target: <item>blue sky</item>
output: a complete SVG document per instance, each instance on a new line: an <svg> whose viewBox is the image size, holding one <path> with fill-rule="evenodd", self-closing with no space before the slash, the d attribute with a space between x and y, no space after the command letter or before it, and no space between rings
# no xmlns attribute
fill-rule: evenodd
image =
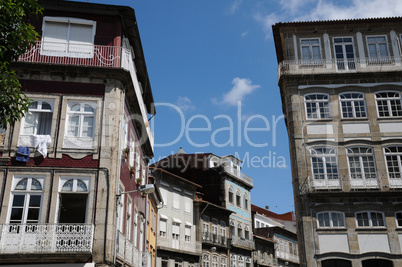
<svg viewBox="0 0 402 267"><path fill-rule="evenodd" d="M402 15L402 0L358 0L346 1L302 0L263 1L245 0L205 0L201 1L181 0L162 1L144 0L121 1L117 0L91 0L87 2L122 5L128 5L134 8L136 15L157 110L157 114L153 120L155 135L155 160L168 156L183 147L186 153L210 152L220 156L231 154L243 160L243 172L253 178L254 182L251 197L251 203L264 207L268 205L273 212L282 213L294 210L293 195L287 132L283 118L277 76L277 63L271 28L272 24L278 22L362 18L363 17L386 17Z"/></svg>

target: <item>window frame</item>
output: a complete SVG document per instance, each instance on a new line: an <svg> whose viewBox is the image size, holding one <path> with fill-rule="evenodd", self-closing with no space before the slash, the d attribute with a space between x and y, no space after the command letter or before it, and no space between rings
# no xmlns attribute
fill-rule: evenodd
<svg viewBox="0 0 402 267"><path fill-rule="evenodd" d="M402 117L402 102L401 93L397 91L389 90L385 90L387 91L381 91L375 92L375 98L377 114L378 118L394 118L394 117L398 118ZM379 94L383 94L384 93L390 94L388 93L398 94L398 97L392 96L387 95L387 97L381 98L378 97ZM385 111L380 111L379 101L385 101L387 105L382 105L382 107L386 107L388 109ZM399 110L394 111L392 108L398 106L392 104L392 101L396 101L395 102L399 101ZM380 115L380 112L384 113L388 113L388 115ZM401 114L399 115L394 115L394 112L399 113Z"/></svg>
<svg viewBox="0 0 402 267"><path fill-rule="evenodd" d="M306 119L309 120L330 120L332 117L332 112L331 108L330 95L325 93L310 93L305 95L304 96L304 103ZM315 108L315 112L310 112L307 110ZM307 99L312 97L314 96L317 98L313 99ZM322 96L322 98L318 100L318 96ZM321 108L320 104L322 103L324 104ZM310 103L311 107L307 107ZM327 106L324 105L327 104ZM328 111L325 110L327 109Z"/></svg>
<svg viewBox="0 0 402 267"><path fill-rule="evenodd" d="M362 179L364 180L369 179L378 179L378 175L373 147L363 146L354 146L352 147L348 147L347 146L346 151L348 166L349 175L350 179ZM373 163L374 173L374 177L370 171L369 178L366 174L364 166L365 166L365 162L362 157L369 157L371 156L372 158L371 162ZM351 169L352 165L351 157L357 157L359 160L359 167L360 171L352 174ZM359 153L353 153L355 152L349 153L354 149L359 149ZM371 150L371 153L366 152L364 153L361 152L361 149L366 149L366 151ZM361 175L361 177L356 177L356 175ZM353 167L353 169L357 169L357 167ZM370 164L366 164L366 165L371 166Z"/></svg>
<svg viewBox="0 0 402 267"><path fill-rule="evenodd" d="M160 215L159 222L159 232L158 234L161 238L162 237L166 238L167 236L167 230L168 226L167 221L169 221L165 218L162 218ZM162 223L164 223L164 228L163 230Z"/></svg>
<svg viewBox="0 0 402 267"><path fill-rule="evenodd" d="M241 208L242 207L242 203L241 198L242 200L241 193L240 189L237 189L236 192L235 197L236 195L236 206Z"/></svg>
<svg viewBox="0 0 402 267"><path fill-rule="evenodd" d="M333 147L313 147L311 148L310 149L310 155L311 169L312 175L314 180L339 180L339 165L338 161L337 148ZM334 158L335 159L336 167L336 175L335 173L331 174L328 174L328 168L327 163L330 158ZM323 174L315 174L315 169L316 169L315 165L314 158L321 159L323 164L322 168L324 172ZM327 150L326 153L318 153L320 149L321 150L325 150L323 149ZM323 176L323 178L318 178L315 176ZM331 175L335 177L331 178L330 177ZM330 153L333 152L335 153Z"/></svg>
<svg viewBox="0 0 402 267"><path fill-rule="evenodd" d="M228 189L228 199L229 203L234 204L235 204L234 201L234 190L233 186L230 185Z"/></svg>
<svg viewBox="0 0 402 267"><path fill-rule="evenodd" d="M387 169L387 177L390 179L401 179L401 183L402 181L402 146L400 145L389 145L391 146L387 146L383 147L385 160ZM396 156L397 166L391 166L390 167L389 161L389 157L394 157ZM400 151L394 152L390 151L391 148L395 148ZM400 170L398 175L395 171L396 167ZM394 169L393 175L391 175L390 168ZM391 177L393 176L400 176L398 177ZM390 159L393 160L392 158Z"/></svg>
<svg viewBox="0 0 402 267"><path fill-rule="evenodd" d="M355 212L356 229L357 228L386 228L386 223L384 213L385 212L381 212L373 210L365 210L367 211L363 211ZM360 226L359 223L358 214L367 214L367 218L369 225L367 226ZM383 225L377 226L373 226L373 220L372 215L375 214L380 214L382 218L381 217ZM377 218L376 220L378 220Z"/></svg>
<svg viewBox="0 0 402 267"><path fill-rule="evenodd" d="M344 92L339 94L339 96L340 106L342 119L354 119L367 118L367 109L366 105L365 94L361 92ZM350 107L351 109L352 116L345 116L345 112L347 114L351 113L346 110L344 112L344 108L343 103L350 103L350 106L346 106L345 108L346 108ZM356 105L357 102L363 102L363 105ZM352 96L349 98L342 98L347 96L348 95ZM357 116L357 113L361 114L364 113L364 116L361 115ZM358 96L360 97L353 96L356 94L360 95ZM357 108L361 109L357 111L356 110Z"/></svg>
<svg viewBox="0 0 402 267"><path fill-rule="evenodd" d="M17 225L40 224L41 220L41 216L43 205L43 198L45 190L45 177L41 176L35 176L25 175L23 176L14 176L12 180L12 188L7 217L7 223L10 224ZM38 218L34 221L38 222L32 222L28 223L28 215L31 201L31 196L40 196L38 212ZM22 209L21 222L10 222L17 220L12 220L12 216L14 208ZM24 197L24 202L22 206L14 206L14 202L15 196L21 196L22 194ZM25 179L27 179L26 189L16 189L18 183ZM32 189L32 181L33 179L40 183L42 189L38 190Z"/></svg>
<svg viewBox="0 0 402 267"><path fill-rule="evenodd" d="M341 229L346 228L345 212L335 211L323 211L321 212L317 212L316 214L317 228L336 228ZM341 215L342 216L342 220L343 226L334 226L334 214L337 214L337 216ZM319 217L321 215L325 215L323 214L328 214L328 218L329 226L323 225L321 225ZM341 220L336 220L339 221Z"/></svg>
<svg viewBox="0 0 402 267"><path fill-rule="evenodd" d="M42 45L40 49L40 54L48 56L68 57L83 58L91 58L94 56L94 52L96 28L96 21L89 20L77 18L67 17L58 17L44 16L42 24L42 38L41 36ZM54 50L54 51L46 49L46 43L45 39L50 37L46 36L49 23L54 23L67 24L67 34L65 42L52 42L58 44L64 44L65 46L64 51ZM70 50L70 46L73 44L85 46L83 42L79 43L75 43L71 39L71 29L73 24L78 25L86 25L92 27L91 34L91 44L89 45L86 44L86 52L75 52Z"/></svg>
<svg viewBox="0 0 402 267"><path fill-rule="evenodd" d="M395 211L395 216L396 224L397 228L402 228L402 211L397 211L396 213ZM401 218L398 218L398 214L400 217Z"/></svg>
<svg viewBox="0 0 402 267"><path fill-rule="evenodd" d="M302 63L306 62L307 63L317 61L319 61L315 64L320 63L321 63L322 58L321 39L318 37L313 37L309 38L301 38L299 39L300 55L301 55L300 58L302 61ZM309 58L307 59L303 58L304 54L303 53L303 47L307 47L309 52ZM314 56L313 47L317 47L318 45L319 57L320 58L314 58ZM311 43L312 40L318 40L318 44L314 43ZM304 43L306 44L301 43L304 41L308 41L310 43Z"/></svg>
<svg viewBox="0 0 402 267"><path fill-rule="evenodd" d="M39 123L40 118L40 114L45 113L51 113L50 122L50 126L49 133L45 135L51 135L52 131L52 128L55 103L54 99L36 98L32 98L33 102L30 104L35 103L37 103L37 108L31 108L31 104L28 108L28 110L21 121L20 134L20 136L32 136L39 135L38 130L40 122ZM27 113L33 113L37 114L37 121L33 128L34 128L34 133L26 133L25 130L25 126L27 123L26 121ZM48 110L42 108L45 101L51 108L49 112Z"/></svg>
<svg viewBox="0 0 402 267"><path fill-rule="evenodd" d="M369 58L369 62L372 63L379 63L386 59L387 63L390 59L390 53L388 39L387 35L367 35L366 38L366 42L367 54ZM379 48L380 43L381 44L385 44L386 48L387 56L381 56L381 52ZM381 42L377 40L374 42L369 42L368 38L377 38L379 37L385 37L385 41L383 42ZM376 56L374 57L371 55L369 47L370 45L374 45L375 47L376 52Z"/></svg>

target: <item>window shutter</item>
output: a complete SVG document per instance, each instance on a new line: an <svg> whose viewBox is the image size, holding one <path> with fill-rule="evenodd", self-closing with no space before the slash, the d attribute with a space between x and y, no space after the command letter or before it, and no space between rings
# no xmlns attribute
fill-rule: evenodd
<svg viewBox="0 0 402 267"><path fill-rule="evenodd" d="M53 51L62 52L66 52L67 47L68 29L68 25L67 23L59 22L53 22L47 21L43 39L43 41L44 41L42 49L46 51L50 51L55 52Z"/></svg>
<svg viewBox="0 0 402 267"><path fill-rule="evenodd" d="M166 220L162 219L160 221L160 231L167 232L167 224Z"/></svg>
<svg viewBox="0 0 402 267"><path fill-rule="evenodd" d="M92 25L78 24L70 24L69 48L69 52L73 52L86 53L90 54L93 50L92 45L92 31L93 27Z"/></svg>

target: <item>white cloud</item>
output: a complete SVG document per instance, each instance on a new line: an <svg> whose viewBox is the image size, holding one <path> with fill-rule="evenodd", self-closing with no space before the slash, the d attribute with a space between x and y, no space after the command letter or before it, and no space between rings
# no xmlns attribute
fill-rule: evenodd
<svg viewBox="0 0 402 267"><path fill-rule="evenodd" d="M185 96L186 97L183 97L179 96L177 101L176 103L177 105L183 112L195 110L195 105L193 105L192 100Z"/></svg>
<svg viewBox="0 0 402 267"><path fill-rule="evenodd" d="M244 32L241 34L242 39L243 38L246 37L248 35L248 31Z"/></svg>
<svg viewBox="0 0 402 267"><path fill-rule="evenodd" d="M262 87L259 85L253 85L251 80L243 78L241 78L235 77L232 82L233 86L231 90L228 92L223 94L222 99L223 100L219 100L215 98L211 101L216 104L224 104L228 105L235 106L237 105L239 101L242 102L245 96L250 94L251 93L256 89Z"/></svg>
<svg viewBox="0 0 402 267"><path fill-rule="evenodd" d="M254 15L254 19L260 24L267 35L267 37L272 37L272 25L278 22L303 21L328 20L337 20L363 18L369 18L390 17L401 16L402 12L402 1L398 0L360 0L344 1L328 0L280 0L279 4L281 8L275 13L263 12L261 8L258 8Z"/></svg>
<svg viewBox="0 0 402 267"><path fill-rule="evenodd" d="M233 0L233 2L229 8L228 12L231 14L235 13L239 8L243 0Z"/></svg>

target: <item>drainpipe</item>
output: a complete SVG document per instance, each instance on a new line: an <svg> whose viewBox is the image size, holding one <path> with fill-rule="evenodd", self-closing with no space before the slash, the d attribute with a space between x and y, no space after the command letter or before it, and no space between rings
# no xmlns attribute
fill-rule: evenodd
<svg viewBox="0 0 402 267"><path fill-rule="evenodd" d="M311 202L310 204L310 215L311 225L312 233L313 241L314 253L315 265L316 267L318 266L316 252L316 247L315 238L314 231L313 218L312 213Z"/></svg>

